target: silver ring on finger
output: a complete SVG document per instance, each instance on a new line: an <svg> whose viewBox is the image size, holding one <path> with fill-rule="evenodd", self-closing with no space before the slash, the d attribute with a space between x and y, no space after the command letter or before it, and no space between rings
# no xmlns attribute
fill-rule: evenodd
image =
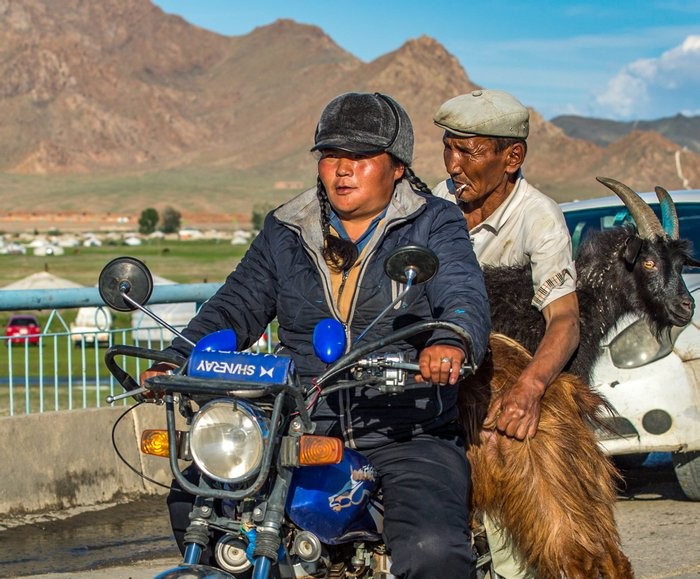
<svg viewBox="0 0 700 579"><path fill-rule="evenodd" d="M441 363L451 364L451 359L447 357L442 357L440 361L441 361Z"/></svg>

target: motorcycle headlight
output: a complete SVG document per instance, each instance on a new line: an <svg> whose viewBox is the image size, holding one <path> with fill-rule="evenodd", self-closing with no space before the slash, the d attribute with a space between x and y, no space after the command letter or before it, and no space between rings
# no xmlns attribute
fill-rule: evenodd
<svg viewBox="0 0 700 579"><path fill-rule="evenodd" d="M190 449L193 459L202 472L219 482L232 483L239 482L254 475L260 467L268 433L268 429L264 415L252 406L239 401L223 400L215 400L204 405L194 418L190 433Z"/></svg>

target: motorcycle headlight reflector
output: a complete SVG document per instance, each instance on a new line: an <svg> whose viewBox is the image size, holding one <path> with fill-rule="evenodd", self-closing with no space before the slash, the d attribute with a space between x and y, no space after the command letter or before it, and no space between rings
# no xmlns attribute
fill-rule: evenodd
<svg viewBox="0 0 700 579"><path fill-rule="evenodd" d="M205 474L220 482L233 483L241 481L255 474L260 467L267 436L267 428L263 415L250 406L239 401L223 400L215 400L202 407L193 420L190 437L190 450L194 461Z"/></svg>

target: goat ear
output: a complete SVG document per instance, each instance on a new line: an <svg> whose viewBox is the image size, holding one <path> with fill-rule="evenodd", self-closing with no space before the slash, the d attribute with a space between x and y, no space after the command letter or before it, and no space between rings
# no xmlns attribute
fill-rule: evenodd
<svg viewBox="0 0 700 579"><path fill-rule="evenodd" d="M625 240L624 257L625 260L629 265L633 265L637 259L642 243L642 239L636 236L630 236Z"/></svg>

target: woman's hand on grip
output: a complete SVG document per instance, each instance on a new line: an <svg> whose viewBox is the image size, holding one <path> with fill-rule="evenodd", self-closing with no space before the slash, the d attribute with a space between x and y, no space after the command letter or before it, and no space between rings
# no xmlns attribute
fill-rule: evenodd
<svg viewBox="0 0 700 579"><path fill-rule="evenodd" d="M139 377L139 382L141 386L146 386L146 380L156 376L170 373L179 366L166 362L157 362L149 368L141 373ZM153 399L157 397L153 392L149 391L143 394L143 399Z"/></svg>
<svg viewBox="0 0 700 579"><path fill-rule="evenodd" d="M454 346L442 344L438 344L429 346L422 350L419 357L419 362L420 374L416 378L417 382L428 381L438 384L447 384L454 385L460 379L460 370L465 358L465 353L461 348Z"/></svg>

